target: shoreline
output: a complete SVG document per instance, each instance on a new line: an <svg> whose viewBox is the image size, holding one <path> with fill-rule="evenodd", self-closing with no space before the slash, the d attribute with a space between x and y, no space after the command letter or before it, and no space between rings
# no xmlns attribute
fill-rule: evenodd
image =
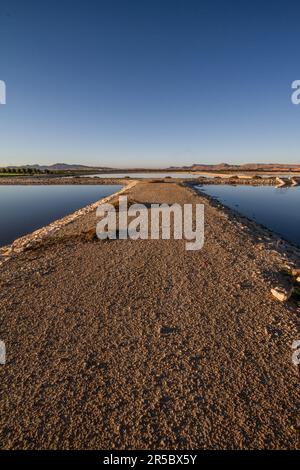
<svg viewBox="0 0 300 470"><path fill-rule="evenodd" d="M7 185L99 185L122 184L127 184L132 181L157 182L173 183L196 182L199 184L222 184L241 185L245 184L254 186L261 185L277 185L276 178L244 178L236 176L232 177L227 177L217 176L213 178L206 178L201 176L188 178L171 177L159 178L135 178L131 177L125 178L114 178L82 177L71 177L61 177L39 178L41 177L34 178L26 177L0 178L0 185L4 186Z"/></svg>
<svg viewBox="0 0 300 470"><path fill-rule="evenodd" d="M12 243L0 247L0 266L12 256L24 251L42 242L58 232L61 228L71 223L75 220L94 210L99 205L110 201L119 195L126 193L138 183L158 184L162 183L169 184L177 184L190 189L197 195L201 194L210 204L228 215L239 223L246 223L254 233L264 231L267 241L270 237L275 239L277 248L280 246L281 252L287 254L292 252L297 253L296 262L300 263L300 247L285 238L280 234L235 210L227 206L214 197L209 195L203 191L198 191L195 187L209 184L248 185L258 186L261 185L270 185L271 183L267 181L262 183L260 179L256 180L257 184L251 180L240 180L236 184L231 181L222 182L218 179L215 181L209 180L199 181L184 179L168 179L162 180L144 179L114 179L116 180L105 179L104 182L93 182L91 177L87 184L107 185L112 184L124 185L119 191L88 205L81 208L36 230L16 239ZM35 182L36 185L58 184L57 181L49 182ZM80 182L76 177L77 184L84 184L81 178ZM31 181L25 184L32 185ZM64 181L59 184L66 184Z"/></svg>
<svg viewBox="0 0 300 470"><path fill-rule="evenodd" d="M199 191L195 188L196 184L186 184L194 192L207 200L212 206L226 214L231 218L232 222L236 221L237 223L250 229L254 234L264 238L267 247L272 247L274 243L277 250L282 254L287 256L293 255L293 258L289 261L294 265L300 265L300 247L297 245L286 239L280 234L270 229L266 226L248 217L237 210L231 208L219 200L215 197L208 194L203 191Z"/></svg>
<svg viewBox="0 0 300 470"><path fill-rule="evenodd" d="M136 181L136 179L119 178L103 178L103 181L99 182L100 181L94 178L66 177L35 178L30 178L26 177L22 178L16 177L11 178L0 178L0 185L4 186L7 185L86 185L102 185L127 184L133 181Z"/></svg>
<svg viewBox="0 0 300 470"><path fill-rule="evenodd" d="M110 202L112 200L116 197L127 192L137 184L137 181L132 181L126 185L125 185L118 191L97 201L92 203L77 210L72 213L54 221L51 223L25 235L16 239L10 244L0 247L0 266L11 258L17 254L33 248L38 245L39 245L57 234L57 232L67 225L73 222L79 218L95 210L99 205Z"/></svg>

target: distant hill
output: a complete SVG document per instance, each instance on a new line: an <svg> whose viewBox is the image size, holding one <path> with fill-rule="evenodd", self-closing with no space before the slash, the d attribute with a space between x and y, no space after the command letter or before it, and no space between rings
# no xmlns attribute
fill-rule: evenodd
<svg viewBox="0 0 300 470"><path fill-rule="evenodd" d="M102 167L98 166L96 167L77 164L76 164L55 163L57 164L47 165L42 165L36 164L30 165L14 166L10 166L10 168L29 168L42 170L73 171L92 171L107 170L111 170L111 168L109 167Z"/></svg>
<svg viewBox="0 0 300 470"><path fill-rule="evenodd" d="M274 163L272 164L254 163L238 165L232 165L225 163L222 163L214 165L195 164L189 167L190 170L197 171L300 171L300 164L280 164Z"/></svg>

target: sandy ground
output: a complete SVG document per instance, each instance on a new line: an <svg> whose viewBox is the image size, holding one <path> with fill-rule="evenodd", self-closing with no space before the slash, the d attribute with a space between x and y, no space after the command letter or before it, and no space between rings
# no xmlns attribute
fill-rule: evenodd
<svg viewBox="0 0 300 470"><path fill-rule="evenodd" d="M202 251L186 252L184 240L103 241L83 239L82 232L95 226L95 215L91 213L61 230L59 239L48 245L23 253L0 267L0 339L5 341L7 349L7 364L0 367L0 444L5 449L299 449L299 415L300 393L298 368L292 364L292 342L299 338L297 310L293 304L281 304L271 297L270 289L284 263L283 256L263 240L259 230L255 233L190 189L173 184L143 182L131 190L131 196L136 202L205 203L205 243Z"/></svg>

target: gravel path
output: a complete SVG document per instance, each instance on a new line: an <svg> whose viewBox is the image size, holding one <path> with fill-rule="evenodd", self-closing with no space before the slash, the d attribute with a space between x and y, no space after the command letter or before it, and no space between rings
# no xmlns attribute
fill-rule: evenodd
<svg viewBox="0 0 300 470"><path fill-rule="evenodd" d="M131 190L131 196L136 202L205 203L205 245L201 251L185 251L185 240L95 241L81 238L82 232L96 225L93 213L64 228L56 242L24 253L0 267L0 339L6 342L8 364L0 366L0 441L2 449L262 449L299 449L299 415L300 393L298 369L292 363L292 342L298 338L296 308L291 304L282 304L271 298L270 288L284 262L281 254L259 242L259 233L254 233L189 189L174 183L152 183L143 182Z"/></svg>

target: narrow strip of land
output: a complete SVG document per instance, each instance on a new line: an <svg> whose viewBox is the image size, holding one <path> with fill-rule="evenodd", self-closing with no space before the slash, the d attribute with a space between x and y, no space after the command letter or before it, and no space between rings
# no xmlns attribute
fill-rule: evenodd
<svg viewBox="0 0 300 470"><path fill-rule="evenodd" d="M134 201L144 203L205 203L205 245L201 251L185 251L185 240L131 240L97 241L81 235L96 226L95 214L89 214L64 227L56 241L21 254L0 266L0 339L5 341L7 349L7 364L0 367L0 444L3 449L238 449L246 448L299 449L299 413L300 395L298 369L292 364L292 342L298 338L295 307L277 302L270 294L270 287L283 265L283 259L275 249L267 249L257 233L253 233L189 189L178 184L141 182L131 190L130 196Z"/></svg>

